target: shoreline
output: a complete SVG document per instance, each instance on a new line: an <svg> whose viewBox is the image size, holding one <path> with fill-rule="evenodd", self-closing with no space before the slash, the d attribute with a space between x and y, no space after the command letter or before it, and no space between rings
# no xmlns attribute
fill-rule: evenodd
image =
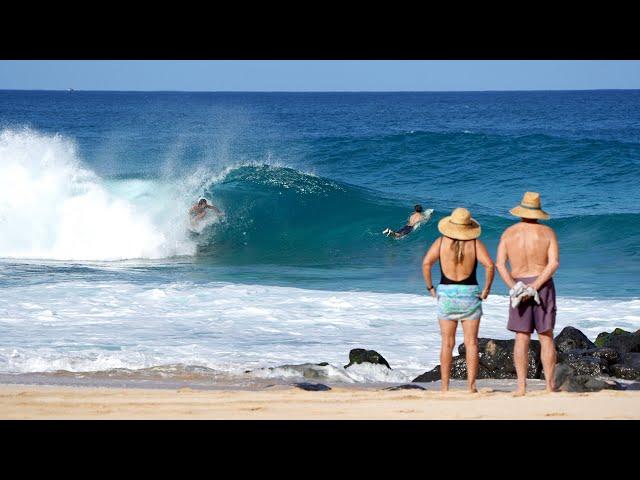
<svg viewBox="0 0 640 480"><path fill-rule="evenodd" d="M177 389L7 384L0 384L0 419L280 419L284 420L359 419L569 419L640 419L640 391L621 391L605 390L589 393L548 393L534 388L524 397L513 397L510 387L487 387L485 382L478 382L479 394L467 393L461 384L444 395L436 390L409 390L387 391L380 389L345 386L333 386L330 391L305 391L290 385L277 385L259 390L220 389L206 390L183 387Z"/></svg>

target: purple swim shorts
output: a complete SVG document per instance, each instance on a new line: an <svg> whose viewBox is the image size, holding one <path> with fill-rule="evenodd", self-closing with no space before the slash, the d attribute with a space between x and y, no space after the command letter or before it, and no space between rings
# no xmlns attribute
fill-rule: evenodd
<svg viewBox="0 0 640 480"><path fill-rule="evenodd" d="M509 318L507 326L508 330L516 332L533 333L534 329L539 333L546 332L554 328L556 319L556 294L553 279L549 279L538 291L540 302L538 305L532 297L521 303L514 309L509 303ZM515 278L516 281L521 281L526 284L530 284L534 282L537 277L526 277L522 278Z"/></svg>

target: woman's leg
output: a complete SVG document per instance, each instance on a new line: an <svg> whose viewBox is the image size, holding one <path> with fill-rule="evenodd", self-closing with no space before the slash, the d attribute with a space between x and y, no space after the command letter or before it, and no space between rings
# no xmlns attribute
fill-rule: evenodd
<svg viewBox="0 0 640 480"><path fill-rule="evenodd" d="M469 392L477 392L476 386L476 382L478 371L479 358L478 351L478 334L480 319L475 320L468 320L462 321L462 325L464 334L464 340L466 351L466 358L468 382Z"/></svg>
<svg viewBox="0 0 640 480"><path fill-rule="evenodd" d="M444 392L448 391L450 374L452 361L452 352L455 345L455 336L458 322L450 320L439 320L442 340L441 341L441 351L440 355L441 369L441 379L442 383L441 390Z"/></svg>

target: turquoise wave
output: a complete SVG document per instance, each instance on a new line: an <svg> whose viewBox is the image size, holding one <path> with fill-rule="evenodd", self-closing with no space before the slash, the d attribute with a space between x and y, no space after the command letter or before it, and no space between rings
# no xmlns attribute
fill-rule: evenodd
<svg viewBox="0 0 640 480"><path fill-rule="evenodd" d="M227 221L209 227L197 237L199 257L215 263L244 265L253 264L274 264L330 267L388 265L392 268L402 268L419 262L427 247L438 235L437 222L454 208L465 203L435 201L422 197L405 195L393 197L382 192L300 172L294 169L264 165L241 167L231 171L221 182L210 184L203 193L226 211ZM547 223L557 231L566 269L584 268L605 263L616 267L621 274L640 271L640 213L617 213L601 215L579 215L553 219ZM489 209L471 205L471 209L483 227L483 240L494 253L501 234L517 218L489 213ZM401 240L390 239L380 234L385 227L401 228L416 202L435 210L432 220Z"/></svg>

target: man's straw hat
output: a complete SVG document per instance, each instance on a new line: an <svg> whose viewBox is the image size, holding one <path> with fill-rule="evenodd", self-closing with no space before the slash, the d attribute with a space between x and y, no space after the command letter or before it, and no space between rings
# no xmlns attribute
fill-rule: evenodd
<svg viewBox="0 0 640 480"><path fill-rule="evenodd" d="M542 210L541 207L540 194L536 192L526 192L524 195L522 200L519 205L510 210L511 214L518 217L530 219L540 219L545 220L550 218L549 214Z"/></svg>
<svg viewBox="0 0 640 480"><path fill-rule="evenodd" d="M479 237L481 233L481 226L476 220L472 218L470 212L465 208L456 208L450 216L445 217L439 221L438 226L439 231L446 236L458 240L471 240Z"/></svg>

